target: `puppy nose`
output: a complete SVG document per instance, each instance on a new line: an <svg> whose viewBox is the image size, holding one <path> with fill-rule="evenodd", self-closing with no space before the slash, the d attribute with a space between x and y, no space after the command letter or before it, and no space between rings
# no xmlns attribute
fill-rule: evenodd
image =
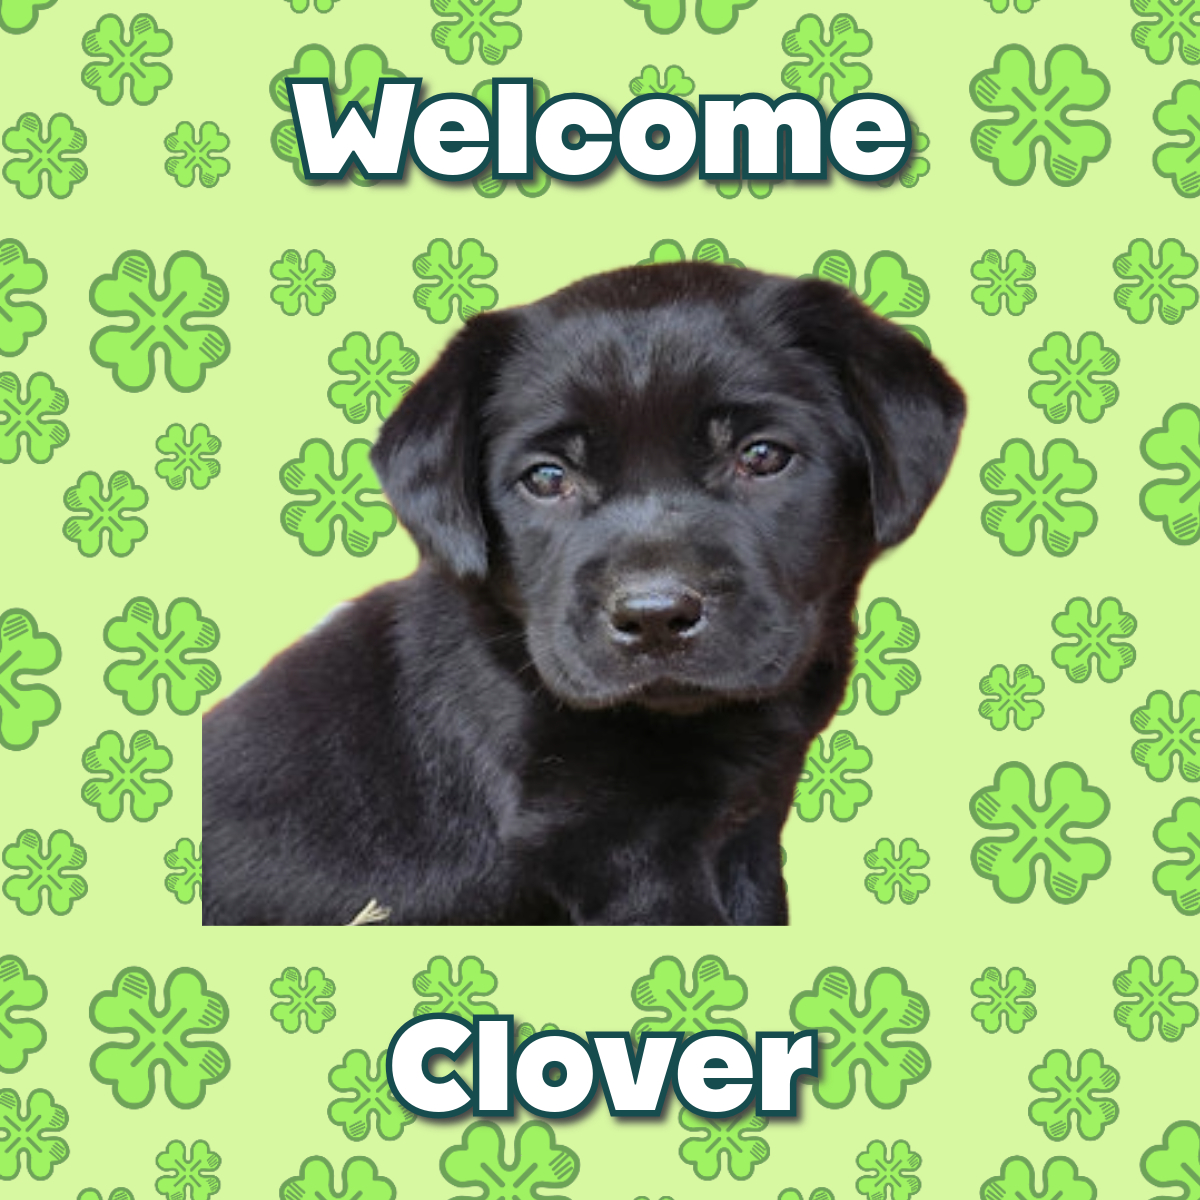
<svg viewBox="0 0 1200 1200"><path fill-rule="evenodd" d="M614 640L633 649L646 650L670 648L692 635L703 620L703 600L697 592L677 582L656 581L647 585L623 589L613 596L608 607L610 631Z"/></svg>

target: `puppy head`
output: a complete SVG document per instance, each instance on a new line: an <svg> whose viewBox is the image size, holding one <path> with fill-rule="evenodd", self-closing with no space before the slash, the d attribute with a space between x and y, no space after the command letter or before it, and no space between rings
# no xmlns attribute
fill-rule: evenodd
<svg viewBox="0 0 1200 1200"><path fill-rule="evenodd" d="M462 581L479 581L524 625L529 651L546 688L574 707L597 708L628 704L686 714L723 702L769 697L792 687L845 616L870 558L910 534L948 470L963 415L962 393L921 345L833 283L769 277L741 268L686 263L623 270L587 279L526 308L477 317L460 332L386 423L372 457L384 487L423 554Z"/></svg>

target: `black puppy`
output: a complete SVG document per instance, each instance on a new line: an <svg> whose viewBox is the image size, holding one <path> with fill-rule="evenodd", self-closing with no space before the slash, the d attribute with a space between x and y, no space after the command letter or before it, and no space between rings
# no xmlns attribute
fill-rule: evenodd
<svg viewBox="0 0 1200 1200"><path fill-rule="evenodd" d="M946 475L965 409L961 391L918 341L830 282L769 277L744 268L687 263L625 269L586 279L537 303L472 319L384 425L372 456L383 486L424 557L414 577L380 587L335 613L204 718L204 921L223 924L349 924L370 900L395 923L782 924L788 920L780 866L780 834L809 743L838 707L853 660L852 604L871 559L910 534Z"/></svg>

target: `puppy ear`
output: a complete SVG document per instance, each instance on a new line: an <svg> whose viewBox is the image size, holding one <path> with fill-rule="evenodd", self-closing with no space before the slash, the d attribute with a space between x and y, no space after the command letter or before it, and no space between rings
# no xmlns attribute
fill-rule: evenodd
<svg viewBox="0 0 1200 1200"><path fill-rule="evenodd" d="M481 502L481 412L512 339L514 321L509 313L475 315L450 341L430 370L415 385L384 423L370 459L398 516L424 556L440 562L460 579L483 578L488 568L487 535Z"/></svg>
<svg viewBox="0 0 1200 1200"><path fill-rule="evenodd" d="M953 458L965 412L964 393L932 354L910 333L874 313L847 289L826 280L806 279L788 287L785 315L795 344L828 363L837 373L850 413L861 431L869 464L876 539L881 547L894 546L911 534L942 483Z"/></svg>

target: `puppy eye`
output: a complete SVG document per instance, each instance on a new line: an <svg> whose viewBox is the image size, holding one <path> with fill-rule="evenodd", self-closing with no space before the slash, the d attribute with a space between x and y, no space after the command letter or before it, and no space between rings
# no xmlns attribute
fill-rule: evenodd
<svg viewBox="0 0 1200 1200"><path fill-rule="evenodd" d="M532 495L540 499L552 499L565 497L571 493L572 489L565 470L559 465L548 463L541 463L529 468L520 479L521 485Z"/></svg>
<svg viewBox="0 0 1200 1200"><path fill-rule="evenodd" d="M737 468L738 473L744 476L766 477L778 474L786 468L794 456L793 452L779 443L763 440L749 444L739 452Z"/></svg>

